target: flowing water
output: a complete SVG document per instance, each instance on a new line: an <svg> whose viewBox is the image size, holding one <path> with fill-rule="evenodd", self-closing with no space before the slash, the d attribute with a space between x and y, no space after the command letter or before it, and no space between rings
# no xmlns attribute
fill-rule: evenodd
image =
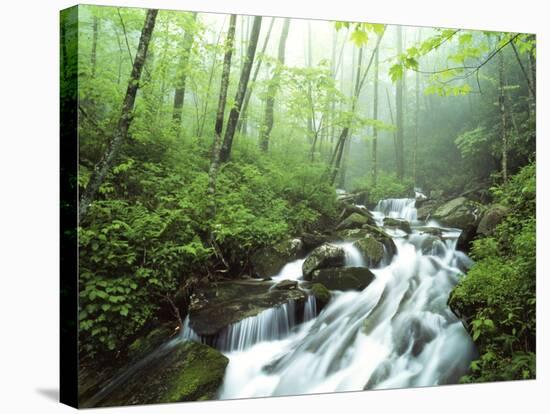
<svg viewBox="0 0 550 414"><path fill-rule="evenodd" d="M386 229L394 238L398 253L380 268L371 269L376 278L364 291L333 292L330 303L318 314L314 296L307 296L300 321L296 320L296 302L290 302L267 310L229 326L208 343L223 352L230 360L218 398L223 399L373 389L425 386L454 383L467 372L470 363L476 356L475 346L461 323L447 306L448 295L472 260L455 249L460 230L441 228L442 240L434 240L413 226L426 224L417 221L415 199L390 199L380 201L372 213L378 224L382 226L384 217L400 218L411 221L414 232L406 237L403 231ZM98 401L125 381L129 375L136 375L141 366L153 359L160 358L179 340L205 341L190 328L187 317L182 333L116 378L91 400ZM276 282L287 279L301 281L303 258L289 263L272 279ZM345 266L364 267L366 261L350 241L336 242L346 253ZM434 221L429 226L438 226Z"/></svg>
<svg viewBox="0 0 550 414"><path fill-rule="evenodd" d="M332 300L320 314L284 333L280 337L231 348L226 354L230 360L219 396L222 399L371 389L437 385L457 382L467 371L470 361L477 355L474 345L461 323L447 306L448 295L470 262L464 254L456 251L456 244L460 231L442 228L444 241L433 243L430 250L422 247L428 236L415 231L409 238L395 238L398 253L387 266L372 270L377 278L362 292L333 292ZM375 216L401 218L416 222L415 199L382 200L376 208ZM364 260L351 243L342 242L347 258L346 266L364 266ZM275 279L291 278L299 281L303 260L289 263Z"/></svg>

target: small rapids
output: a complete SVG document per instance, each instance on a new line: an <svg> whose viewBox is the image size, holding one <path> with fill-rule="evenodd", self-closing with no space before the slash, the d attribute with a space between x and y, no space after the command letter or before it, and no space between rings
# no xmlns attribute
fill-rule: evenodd
<svg viewBox="0 0 550 414"><path fill-rule="evenodd" d="M316 316L295 327L289 334L256 343L243 349L234 348L225 354L230 360L219 396L224 399L356 390L425 386L454 383L467 372L471 360L477 356L475 346L461 323L447 306L448 295L471 262L463 253L455 250L460 231L442 228L443 240L424 247L429 236L415 230L408 238L396 238L397 254L387 266L372 270L377 278L362 292L334 292L331 302ZM406 219L416 224L415 199L382 200L375 209L379 216ZM339 242L346 252L346 266L364 266L364 259L351 243ZM302 277L294 261L294 265L293 279L298 280ZM281 273L290 274L286 266Z"/></svg>
<svg viewBox="0 0 550 414"><path fill-rule="evenodd" d="M304 302L290 301L228 326L214 337L200 338L191 328L187 316L182 332L143 360L130 367L92 398L91 403L101 400L116 387L122 386L129 376L137 375L142 366L163 357L178 341L187 340L206 343L223 352L230 360L217 398L224 399L424 386L457 383L477 354L474 344L461 323L446 305L449 294L463 273L473 263L466 255L456 250L460 230L439 227L442 233L440 241L422 232L422 223L417 221L415 199L391 199L380 201L372 215L381 226L385 217L405 219L411 222L413 233L394 237L397 252L393 259L385 261L381 267L371 269L376 278L364 291L333 291L331 301L318 313L315 297L310 294ZM303 284L302 267L305 258L288 263L273 279L274 283L287 279ZM345 267L365 267L365 260L358 249L349 240L335 243L345 249Z"/></svg>

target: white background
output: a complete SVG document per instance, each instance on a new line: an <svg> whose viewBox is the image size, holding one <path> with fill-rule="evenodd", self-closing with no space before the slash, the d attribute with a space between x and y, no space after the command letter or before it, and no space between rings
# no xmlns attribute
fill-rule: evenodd
<svg viewBox="0 0 550 414"><path fill-rule="evenodd" d="M0 28L0 210L0 413L68 412L73 410L57 403L58 387L58 198L58 10L74 4L66 0L3 0ZM426 389L363 392L222 402L193 403L114 409L101 409L100 413L210 413L214 411L229 413L338 413L393 412L398 411L430 413L470 413L487 412L516 413L549 412L550 388L548 358L548 338L543 325L549 321L547 309L543 314L544 299L549 297L545 256L548 250L548 220L542 213L548 210L549 179L548 154L548 72L549 13L543 0L490 1L474 0L398 0L339 0L324 4L319 0L103 0L90 3L182 9L374 22L532 32L538 34L538 127L538 304L537 355L538 377L537 381L480 385L449 386Z"/></svg>

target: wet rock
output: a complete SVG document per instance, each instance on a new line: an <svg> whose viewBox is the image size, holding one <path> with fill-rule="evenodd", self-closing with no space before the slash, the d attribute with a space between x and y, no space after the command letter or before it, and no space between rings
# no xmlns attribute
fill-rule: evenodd
<svg viewBox="0 0 550 414"><path fill-rule="evenodd" d="M304 233L300 236L303 243L303 248L306 253L325 243L329 241L329 237L325 235L317 233Z"/></svg>
<svg viewBox="0 0 550 414"><path fill-rule="evenodd" d="M321 283L314 283L310 289L310 293L315 297L316 301L317 310L318 312L324 308L329 302L331 298L331 294L329 290Z"/></svg>
<svg viewBox="0 0 550 414"><path fill-rule="evenodd" d="M322 283L327 289L334 290L356 290L360 291L364 289L374 280L375 276L368 268L360 267L348 267L344 268L326 268L314 271L312 275L312 281L316 283Z"/></svg>
<svg viewBox="0 0 550 414"><path fill-rule="evenodd" d="M415 230L419 231L422 234L426 234L438 237L442 237L443 233L441 229L437 227L431 227L424 226L420 227L416 227Z"/></svg>
<svg viewBox="0 0 550 414"><path fill-rule="evenodd" d="M283 241L274 245L263 248L255 252L251 257L251 264L256 277L263 277L272 276L278 274L283 267L289 262L302 257L303 251L303 242L299 239L296 238Z"/></svg>
<svg viewBox="0 0 550 414"><path fill-rule="evenodd" d="M442 205L434 212L433 217L444 225L463 230L458 241L458 248L468 251L471 240L475 237L477 228L483 212L483 207L479 204L469 200L464 197L458 197Z"/></svg>
<svg viewBox="0 0 550 414"><path fill-rule="evenodd" d="M356 241L353 244L360 252L364 259L368 267L376 267L380 264L384 257L384 245L380 242L373 236L370 234L366 234L363 238Z"/></svg>
<svg viewBox="0 0 550 414"><path fill-rule="evenodd" d="M439 200L427 199L429 200L417 200L416 204L417 210L417 219L424 221L431 217L436 210L444 203Z"/></svg>
<svg viewBox="0 0 550 414"><path fill-rule="evenodd" d="M313 250L304 262L302 268L303 276L305 280L311 280L311 275L313 271L322 268L343 266L345 262L345 252L343 248L329 243L326 243Z"/></svg>
<svg viewBox="0 0 550 414"><path fill-rule="evenodd" d="M384 217L384 226L396 229L399 229L403 231L408 234L412 233L411 232L411 227L409 222L405 220L386 217L385 219Z"/></svg>
<svg viewBox="0 0 550 414"><path fill-rule="evenodd" d="M300 289L271 289L274 283L267 281L243 280L245 281L224 281L202 288L198 288L193 296L189 309L189 325L199 336L206 337L213 336L229 325L249 317L254 316L267 309L292 301L297 304L296 308L302 309L306 298L306 293Z"/></svg>
<svg viewBox="0 0 550 414"><path fill-rule="evenodd" d="M215 398L218 389L222 383L226 367L229 361L227 357L207 345L186 341L181 341L159 351L157 356L146 363L101 401L93 406L108 406L146 404L207 400Z"/></svg>
<svg viewBox="0 0 550 414"><path fill-rule="evenodd" d="M274 289L283 290L289 290L296 289L298 286L298 282L295 280L290 280L286 279L277 283L274 287Z"/></svg>
<svg viewBox="0 0 550 414"><path fill-rule="evenodd" d="M477 228L476 233L487 236L492 234L497 226L505 218L509 211L508 208L498 204L496 204L489 207L484 213L481 219Z"/></svg>
<svg viewBox="0 0 550 414"><path fill-rule="evenodd" d="M348 229L339 231L334 234L333 239L334 241L339 240L356 241L365 238L372 237L381 243L385 248L385 252L389 260L397 253L397 248L391 236L389 235L383 230L378 227L366 224L368 225L363 225L361 229Z"/></svg>

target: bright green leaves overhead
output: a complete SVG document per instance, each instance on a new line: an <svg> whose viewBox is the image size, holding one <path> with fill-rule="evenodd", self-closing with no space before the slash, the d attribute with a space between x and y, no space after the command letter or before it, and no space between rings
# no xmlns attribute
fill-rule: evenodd
<svg viewBox="0 0 550 414"><path fill-rule="evenodd" d="M355 29L351 34L351 40L355 43L357 47L360 47L367 44L369 39L369 37L366 31Z"/></svg>
<svg viewBox="0 0 550 414"><path fill-rule="evenodd" d="M340 22L336 22L335 25L336 30L347 29L353 29L350 36L350 40L358 47L366 46L372 34L376 36L381 36L384 32L386 27L384 24L368 23L360 23Z"/></svg>

